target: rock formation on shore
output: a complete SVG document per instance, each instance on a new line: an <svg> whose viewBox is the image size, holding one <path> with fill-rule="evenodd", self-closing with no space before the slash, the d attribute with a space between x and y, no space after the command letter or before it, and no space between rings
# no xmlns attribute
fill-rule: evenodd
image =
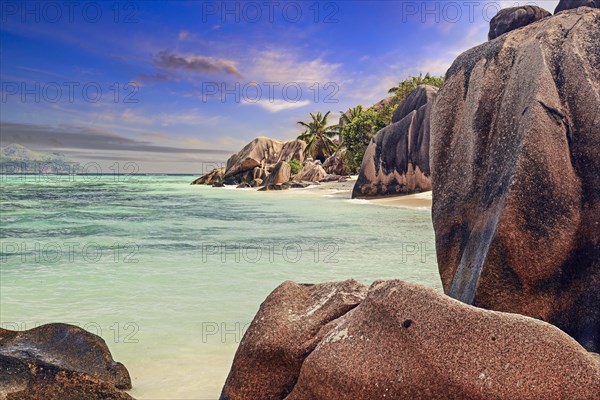
<svg viewBox="0 0 600 400"><path fill-rule="evenodd" d="M582 7L600 8L600 0L560 0L560 1L555 10L555 14L565 10L574 9Z"/></svg>
<svg viewBox="0 0 600 400"><path fill-rule="evenodd" d="M506 33L525 26L552 15L551 13L544 9L536 6L527 5L527 6L507 8L500 10L496 16L491 19L488 39L492 40Z"/></svg>
<svg viewBox="0 0 600 400"><path fill-rule="evenodd" d="M325 399L353 400L394 399L546 399L600 399L600 363L570 337L551 325L528 317L485 310L466 305L424 286L395 280L375 282L369 289L354 281L308 285L300 285L290 282L283 283L265 300L240 344L220 400L302 400Z"/></svg>
<svg viewBox="0 0 600 400"><path fill-rule="evenodd" d="M279 162L286 162L295 159L301 162L304 160L304 151L306 147L306 143L300 140L294 140L286 142L276 140L264 137L258 137L248 144L240 151L229 158L225 167L220 168L216 168L205 175L195 180L192 184L223 185L221 184L236 185L245 183L251 186L255 186L258 179L265 180L268 175Z"/></svg>
<svg viewBox="0 0 600 400"><path fill-rule="evenodd" d="M327 174L338 175L346 175L348 172L345 163L344 158L347 151L346 147L342 146L343 147L338 148L335 153L325 160L322 166Z"/></svg>
<svg viewBox="0 0 600 400"><path fill-rule="evenodd" d="M345 169L343 158L345 149L341 148L326 160L327 170L323 166L320 161L314 161L310 159L304 162L302 170L296 176L291 176L291 168L289 163L293 158L300 162L304 161L305 142L298 140L283 142L267 138L257 138L247 145L239 152L230 157L225 167L216 168L192 182L192 184L217 186L230 185L235 185L239 188L252 188L261 187L265 190L279 190L305 187L310 183L317 183L323 179L330 181L345 179L344 173Z"/></svg>
<svg viewBox="0 0 600 400"><path fill-rule="evenodd" d="M291 169L290 164L286 161L279 161L274 167L271 173L265 179L262 183L263 186L278 185L282 184L290 180L291 173Z"/></svg>
<svg viewBox="0 0 600 400"><path fill-rule="evenodd" d="M313 161L307 160L304 164L302 169L299 174L295 175L293 179L296 181L301 181L318 182L325 178L328 174L327 173L322 166L321 162L317 160Z"/></svg>
<svg viewBox="0 0 600 400"><path fill-rule="evenodd" d="M352 198L410 193L431 190L431 180L429 166L429 154L430 116L437 89L431 86L421 85L407 96L398 107L393 115L392 124L378 132L371 140L364 156L359 176L352 193Z"/></svg>
<svg viewBox="0 0 600 400"><path fill-rule="evenodd" d="M98 399L131 400L132 397L121 391L131 389L131 380L127 369L120 363L114 361L104 339L75 326L64 324L48 324L25 331L15 331L0 329L0 398L12 399L47 400L69 400Z"/></svg>
<svg viewBox="0 0 600 400"><path fill-rule="evenodd" d="M433 181L433 217L439 268L445 291L459 300L484 308L527 315L553 324L573 337L591 352L600 350L600 112L600 9L580 8L563 12L514 31L461 54L448 71L445 84L438 94L432 115L431 158Z"/></svg>

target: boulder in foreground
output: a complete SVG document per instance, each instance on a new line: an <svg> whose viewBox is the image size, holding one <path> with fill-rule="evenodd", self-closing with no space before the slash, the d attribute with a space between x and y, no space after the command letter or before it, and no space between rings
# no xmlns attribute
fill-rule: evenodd
<svg viewBox="0 0 600 400"><path fill-rule="evenodd" d="M357 282L351 280L342 282L313 285L300 285L289 281L282 284L272 292L262 304L254 320L241 341L221 396L221 400L253 400L284 399L293 388L304 360L314 349L326 332L324 326L343 315L359 304L366 294L367 288Z"/></svg>
<svg viewBox="0 0 600 400"><path fill-rule="evenodd" d="M131 381L128 371L121 363L114 361L103 339L75 326L64 324L48 324L25 331L15 331L0 329L0 399L3 395L8 399L82 400L103 399L128 400L133 398L120 390L131 390Z"/></svg>
<svg viewBox="0 0 600 400"><path fill-rule="evenodd" d="M433 182L433 201L432 214L435 231L438 264L445 291L454 298L483 308L516 313L547 321L569 334L590 351L599 352L600 346L600 112L600 10L587 8L566 11L507 34L461 54L448 71L445 84L438 93L432 116L431 163Z"/></svg>
<svg viewBox="0 0 600 400"><path fill-rule="evenodd" d="M391 399L483 399L515 400L600 399L600 363L570 337L553 326L538 320L518 315L485 310L466 305L428 288L415 284L395 280L374 283L365 295L365 288L354 282L331 283L306 286L285 282L265 300L240 345L220 400L306 400L325 399L354 400Z"/></svg>

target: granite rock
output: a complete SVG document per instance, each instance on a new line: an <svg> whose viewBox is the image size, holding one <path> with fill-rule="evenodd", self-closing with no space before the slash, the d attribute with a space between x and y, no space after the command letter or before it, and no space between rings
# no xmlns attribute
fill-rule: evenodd
<svg viewBox="0 0 600 400"><path fill-rule="evenodd" d="M515 31L463 53L447 72L445 84L437 95L431 122L431 165L433 180L433 203L432 212L439 269L445 291L454 298L484 308L527 315L553 324L573 337L590 351L600 351L600 156L600 100L600 10L587 8L566 11Z"/></svg>

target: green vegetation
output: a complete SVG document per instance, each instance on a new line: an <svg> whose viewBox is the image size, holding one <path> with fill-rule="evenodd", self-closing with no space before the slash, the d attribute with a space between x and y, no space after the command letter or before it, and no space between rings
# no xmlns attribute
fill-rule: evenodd
<svg viewBox="0 0 600 400"><path fill-rule="evenodd" d="M295 159L293 159L289 161L289 163L291 170L291 175L295 175L299 173L302 169L302 165L299 160Z"/></svg>
<svg viewBox="0 0 600 400"><path fill-rule="evenodd" d="M345 162L347 170L351 173L357 173L360 169L365 152L372 137L381 129L391 124L393 113L405 97L420 85L429 85L439 88L444 84L445 80L443 76L436 77L427 73L424 77L422 73L417 76L412 76L387 91L392 96L372 107L364 110L360 105L341 113L340 125L327 126L327 119L330 111L323 115L320 111L316 115L311 113L311 121L307 123L299 120L298 124L306 128L305 132L297 138L307 142L306 156L323 162L336 151L339 146L345 146L347 150L345 154ZM340 138L341 143L338 147L333 139L338 134ZM293 160L289 162L292 169L292 175L298 166L292 164Z"/></svg>
<svg viewBox="0 0 600 400"><path fill-rule="evenodd" d="M297 138L304 141L308 144L307 145L305 152L306 157L310 157L314 159L323 162L336 151L338 145L331 139L339 134L339 128L337 125L327 126L327 121L330 111L323 115L320 111L316 115L311 113L310 114L312 121L308 122L298 121L298 124L306 128L305 132Z"/></svg>
<svg viewBox="0 0 600 400"><path fill-rule="evenodd" d="M381 129L391 124L392 117L395 110L405 97L420 85L430 85L438 88L442 86L445 81L445 77L435 77L427 73L426 75L412 76L401 82L395 87L389 89L388 93L392 95L388 102L377 110L373 107L363 111L361 106L355 107L342 114L343 127L341 129L340 134L343 145L347 146L346 159L347 166L351 173L357 173L360 169L365 151L371 138Z"/></svg>
<svg viewBox="0 0 600 400"><path fill-rule="evenodd" d="M347 149L345 156L345 164L350 173L357 173L360 169L365 151L372 137L381 129L386 126L381 117L374 109L369 109L360 113L342 128L341 135L343 144Z"/></svg>

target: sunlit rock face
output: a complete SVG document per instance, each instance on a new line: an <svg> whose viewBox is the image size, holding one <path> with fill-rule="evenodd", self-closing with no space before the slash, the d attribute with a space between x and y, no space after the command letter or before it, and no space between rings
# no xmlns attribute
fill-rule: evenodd
<svg viewBox="0 0 600 400"><path fill-rule="evenodd" d="M535 6L527 5L529 6L515 7L502 9L498 13L490 22L490 28L487 39L492 40L502 35L503 34L528 25L532 23L552 15L545 9Z"/></svg>
<svg viewBox="0 0 600 400"><path fill-rule="evenodd" d="M566 11L512 32L463 53L448 70L446 83L438 93L431 120L431 166L433 181L433 218L439 267L445 291L452 297L483 308L518 313L550 322L569 334L590 351L600 351L600 10L587 8Z"/></svg>
<svg viewBox="0 0 600 400"><path fill-rule="evenodd" d="M326 399L349 400L398 399L432 400L461 399L485 400L542 399L549 400L572 399L598 399L600 394L600 363L569 336L550 324L520 315L490 311L466 305L424 286L397 280L376 282L368 288L353 281L305 285L285 282L272 292L263 303L241 342L220 398L224 400L303 400Z"/></svg>
<svg viewBox="0 0 600 400"><path fill-rule="evenodd" d="M361 169L352 194L352 198L405 194L431 190L431 180L429 166L430 118L433 101L437 92L436 88L425 85L421 85L407 96L398 107L393 115L392 124L379 131L371 140L363 158Z"/></svg>

